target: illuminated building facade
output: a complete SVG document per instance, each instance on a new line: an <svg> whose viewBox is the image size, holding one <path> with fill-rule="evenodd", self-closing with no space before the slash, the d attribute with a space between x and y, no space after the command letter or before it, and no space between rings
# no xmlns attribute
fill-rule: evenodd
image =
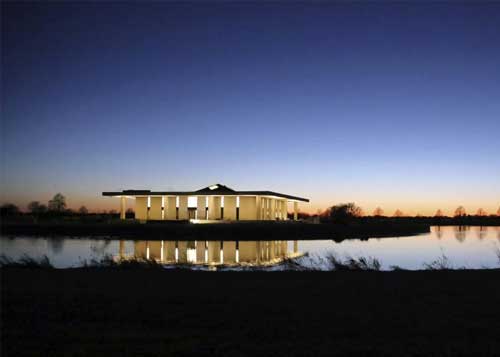
<svg viewBox="0 0 500 357"><path fill-rule="evenodd" d="M293 219L297 220L299 202L309 202L309 199L268 191L236 191L219 183L196 191L180 192L168 192L144 190L124 190L120 192L102 192L103 196L120 197L120 218L125 220L126 198L135 199L135 219L142 221L155 220L166 220L227 221L276 220L286 220L288 213L288 204L293 202Z"/></svg>

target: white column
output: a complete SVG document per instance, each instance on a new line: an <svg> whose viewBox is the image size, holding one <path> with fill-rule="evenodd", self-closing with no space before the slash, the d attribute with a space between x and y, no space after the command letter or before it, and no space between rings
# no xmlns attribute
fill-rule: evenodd
<svg viewBox="0 0 500 357"><path fill-rule="evenodd" d="M287 201L286 199L282 201L282 218L283 220L287 220Z"/></svg>
<svg viewBox="0 0 500 357"><path fill-rule="evenodd" d="M276 200L274 199L270 199L270 219L274 221L276 219L275 214L275 210Z"/></svg>
<svg viewBox="0 0 500 357"><path fill-rule="evenodd" d="M126 215L126 198L125 196L121 196L120 199L120 218L121 220L125 220L126 218L125 213Z"/></svg>
<svg viewBox="0 0 500 357"><path fill-rule="evenodd" d="M261 198L258 196L255 197L256 201L256 219L258 220L262 219L261 212Z"/></svg>
<svg viewBox="0 0 500 357"><path fill-rule="evenodd" d="M294 221L297 221L298 219L298 202L294 202Z"/></svg>

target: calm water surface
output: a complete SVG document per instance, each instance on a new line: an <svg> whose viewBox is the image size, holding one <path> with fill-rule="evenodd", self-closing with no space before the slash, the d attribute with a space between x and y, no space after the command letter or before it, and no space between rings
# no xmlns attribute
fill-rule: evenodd
<svg viewBox="0 0 500 357"><path fill-rule="evenodd" d="M449 226L447 227L432 227L431 233L407 237L359 239L345 240L339 243L329 240L293 241L254 241L250 242L224 241L199 241L193 242L168 240L160 241L106 239L81 239L14 237L3 237L0 241L1 253L15 260L25 254L34 257L47 255L53 265L59 268L79 266L92 260L100 260L107 256L127 258L131 257L155 259L166 264L189 263L204 265L218 265L222 263L229 265L257 265L270 266L278 264L285 258L302 256L299 260L303 265L324 268L328 267L323 258L330 253L342 258L349 256L354 257L373 257L380 260L383 270L395 265L408 269L421 269L425 263L429 263L445 255L454 268L499 268L500 264L496 251L500 246L500 227L467 227Z"/></svg>

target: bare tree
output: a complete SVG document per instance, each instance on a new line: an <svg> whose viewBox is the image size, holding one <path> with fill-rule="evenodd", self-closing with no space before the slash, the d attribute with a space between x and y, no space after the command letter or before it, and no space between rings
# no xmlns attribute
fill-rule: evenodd
<svg viewBox="0 0 500 357"><path fill-rule="evenodd" d="M27 207L29 212L35 215L42 214L40 213L44 213L47 211L47 207L45 205L41 204L37 201L33 201L29 203Z"/></svg>
<svg viewBox="0 0 500 357"><path fill-rule="evenodd" d="M397 209L394 214L394 217L402 217L404 215L402 211L399 209Z"/></svg>
<svg viewBox="0 0 500 357"><path fill-rule="evenodd" d="M455 211L455 217L461 217L466 215L466 212L464 207L463 206L459 206Z"/></svg>
<svg viewBox="0 0 500 357"><path fill-rule="evenodd" d="M435 217L443 217L443 211L442 213L441 209L438 209L435 214Z"/></svg>
<svg viewBox="0 0 500 357"><path fill-rule="evenodd" d="M486 211L482 208L479 208L476 214L478 216L485 216L487 215Z"/></svg>
<svg viewBox="0 0 500 357"><path fill-rule="evenodd" d="M66 208L66 198L60 193L56 193L58 194L54 195L53 199L49 201L48 206L49 210L52 211L59 212L63 212Z"/></svg>
<svg viewBox="0 0 500 357"><path fill-rule="evenodd" d="M381 207L377 207L374 211L373 214L374 216L379 217L384 215L384 212L382 208Z"/></svg>
<svg viewBox="0 0 500 357"><path fill-rule="evenodd" d="M78 213L82 215L86 215L88 214L88 210L85 206L81 206L78 211Z"/></svg>

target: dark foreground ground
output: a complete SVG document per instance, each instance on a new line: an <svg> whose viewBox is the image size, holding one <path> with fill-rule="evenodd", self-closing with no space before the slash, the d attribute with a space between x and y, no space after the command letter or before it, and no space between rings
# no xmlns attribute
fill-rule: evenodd
<svg viewBox="0 0 500 357"><path fill-rule="evenodd" d="M1 304L2 356L43 355L51 356L66 355L77 356L182 355L268 355L279 356L302 355L339 355L446 356L491 356L500 354L500 270L481 271L307 272L207 272L167 271L155 269L86 269L56 270L3 268L2 273L2 296Z"/></svg>

